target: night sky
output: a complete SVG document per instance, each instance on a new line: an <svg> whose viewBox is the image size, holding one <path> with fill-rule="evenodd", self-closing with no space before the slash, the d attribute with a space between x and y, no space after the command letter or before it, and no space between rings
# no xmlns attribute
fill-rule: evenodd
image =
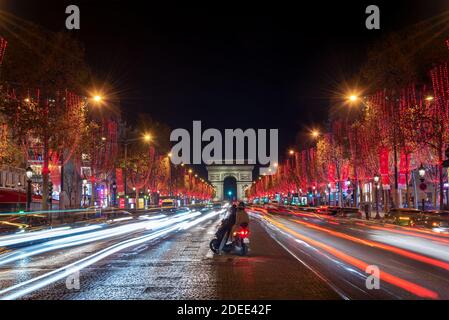
<svg viewBox="0 0 449 320"><path fill-rule="evenodd" d="M443 0L421 1L332 1L297 1L294 7L286 4L256 2L242 6L241 2L213 1L215 5L207 7L190 4L177 5L173 1L164 6L145 1L62 1L0 0L3 9L55 31L63 29L66 17L65 8L67 4L78 4L81 11L81 31L72 31L85 45L89 64L98 79L112 85L120 95L126 117L132 121L139 112L145 112L174 128L180 127L190 129L193 120L203 120L203 128L280 128L280 153L294 144L297 132L317 125L326 120L330 97L343 88L345 82L358 73L365 56L367 46L386 33L431 17L449 9L449 3ZM365 28L365 7L370 4L379 5L381 13L381 30L371 31Z"/></svg>

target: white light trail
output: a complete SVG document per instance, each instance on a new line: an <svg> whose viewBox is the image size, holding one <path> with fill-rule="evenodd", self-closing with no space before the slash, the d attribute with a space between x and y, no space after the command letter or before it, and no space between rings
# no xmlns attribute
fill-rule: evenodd
<svg viewBox="0 0 449 320"><path fill-rule="evenodd" d="M174 218L176 219L175 224L168 228L135 238L123 241L120 242L102 250L70 264L52 271L2 290L0 292L1 300L9 300L16 299L63 279L77 271L87 267L111 255L127 248L160 238L172 232L180 230L186 230L203 221L211 218L219 214L219 211L214 211L187 224L183 221L202 214L198 212L191 212L183 217Z"/></svg>

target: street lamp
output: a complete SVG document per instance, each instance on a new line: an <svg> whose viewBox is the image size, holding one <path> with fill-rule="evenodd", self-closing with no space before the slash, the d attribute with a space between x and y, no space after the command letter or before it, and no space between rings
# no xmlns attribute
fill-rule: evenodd
<svg viewBox="0 0 449 320"><path fill-rule="evenodd" d="M359 98L357 95L353 94L349 95L347 98L350 102L354 102L360 99Z"/></svg>
<svg viewBox="0 0 449 320"><path fill-rule="evenodd" d="M84 178L82 182L83 186L83 207L86 207L87 205L87 182L88 182L86 178Z"/></svg>
<svg viewBox="0 0 449 320"><path fill-rule="evenodd" d="M378 195L379 183L380 179L379 175L376 174L373 178L375 186L375 191L376 209L376 214L375 219L379 219L381 218L379 214L379 210Z"/></svg>
<svg viewBox="0 0 449 320"><path fill-rule="evenodd" d="M112 199L111 197L112 206L114 206L114 208L117 204L117 200L116 202L117 196L117 183L114 181L112 184Z"/></svg>
<svg viewBox="0 0 449 320"><path fill-rule="evenodd" d="M27 185L27 195L26 210L29 211L31 210L31 200L32 196L31 189L32 178L34 173L31 167L27 167L26 169Z"/></svg>
<svg viewBox="0 0 449 320"><path fill-rule="evenodd" d="M418 173L422 181L423 183L424 181L424 177L426 172L425 169L422 164L421 164L418 170Z"/></svg>
<svg viewBox="0 0 449 320"><path fill-rule="evenodd" d="M94 95L92 98L94 102L98 103L102 101L103 99L104 98L100 95Z"/></svg>
<svg viewBox="0 0 449 320"><path fill-rule="evenodd" d="M425 191L426 187L425 182L424 184L425 179L424 179L426 172L425 167L424 169L422 162L420 166L418 169L418 175L419 173L421 183L420 188L423 192ZM422 202L422 209L424 212L425 208L425 197L423 197Z"/></svg>
<svg viewBox="0 0 449 320"><path fill-rule="evenodd" d="M316 130L312 130L311 132L311 136L316 139L317 138L319 137L320 133L319 131L315 129Z"/></svg>
<svg viewBox="0 0 449 320"><path fill-rule="evenodd" d="M148 134L145 134L143 138L144 138L144 141L149 142L151 141L152 137L151 135L147 133Z"/></svg>
<svg viewBox="0 0 449 320"><path fill-rule="evenodd" d="M140 136L139 138L125 139L122 142L124 146L124 169L123 167L124 175L124 185L125 203L125 207L128 207L128 197L126 197L127 193L127 164L128 150L128 146L129 144L135 142L143 140ZM148 133L144 134L143 139L145 142L149 142L152 140L152 136Z"/></svg>

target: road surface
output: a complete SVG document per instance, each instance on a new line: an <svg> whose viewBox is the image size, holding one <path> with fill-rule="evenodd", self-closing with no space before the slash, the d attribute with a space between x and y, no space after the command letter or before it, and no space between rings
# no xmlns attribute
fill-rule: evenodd
<svg viewBox="0 0 449 320"><path fill-rule="evenodd" d="M262 222L269 234L287 250L324 279L343 297L349 299L449 299L449 235L421 229L394 226L354 219L335 218L297 211L273 215L263 211L253 211L253 218Z"/></svg>
<svg viewBox="0 0 449 320"><path fill-rule="evenodd" d="M211 210L145 214L139 217L127 217L74 228L70 226L0 237L0 299L263 299L449 299L449 235L414 229L390 226L358 220L339 219L295 211L275 215L259 210L250 209L251 218L250 253L245 258L234 254L213 255L207 246L222 216L224 210Z"/></svg>

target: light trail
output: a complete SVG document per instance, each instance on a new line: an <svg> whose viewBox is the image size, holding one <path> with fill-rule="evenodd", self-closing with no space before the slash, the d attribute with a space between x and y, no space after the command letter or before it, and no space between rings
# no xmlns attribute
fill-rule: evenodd
<svg viewBox="0 0 449 320"><path fill-rule="evenodd" d="M57 269L34 278L9 287L0 291L1 300L8 300L17 299L25 295L40 289L65 278L72 274L85 268L113 254L128 248L134 246L153 240L157 239L169 234L169 233L188 229L196 225L221 213L223 211L214 211L202 217L190 222L182 221L193 217L197 217L199 212L192 212L191 214L184 217L178 217L175 224L167 228L157 231L155 231L150 234L127 240L122 241L109 247L63 267Z"/></svg>
<svg viewBox="0 0 449 320"><path fill-rule="evenodd" d="M372 229L385 231L402 234L411 236L416 237L418 237L435 241L440 243L449 244L449 240L445 239L439 237L440 234L433 236L416 232L414 232L418 230L408 231L395 229L392 227L387 227L389 228L371 225L364 225L368 228Z"/></svg>
<svg viewBox="0 0 449 320"><path fill-rule="evenodd" d="M19 250L6 253L0 257L0 265L4 265L16 261L32 256L38 255L43 253L80 245L94 242L106 239L133 233L134 232L149 230L157 230L168 226L175 223L191 219L201 214L200 212L194 211L190 211L168 218L166 217L159 220L147 220L105 229L94 231L96 232L83 233L49 241L43 243L28 247Z"/></svg>
<svg viewBox="0 0 449 320"><path fill-rule="evenodd" d="M259 216L259 217L274 226L278 229L288 233L312 246L321 249L342 261L351 265L364 272L370 264L351 256L335 248L313 239L297 232L274 220L266 216ZM439 297L438 293L414 283L398 277L384 271L380 271L380 280L384 281L422 298L434 299L438 299Z"/></svg>
<svg viewBox="0 0 449 320"><path fill-rule="evenodd" d="M79 233L86 232L102 228L102 225L94 225L90 226L82 227L78 228L64 227L44 230L32 232L23 232L8 236L4 236L0 237L0 247L12 246L28 242L41 240L45 239L49 239L62 236L67 236Z"/></svg>
<svg viewBox="0 0 449 320"><path fill-rule="evenodd" d="M388 245L373 241L359 238L352 236L336 231L315 225L311 223L296 220L292 219L288 219L295 223L300 224L319 231L325 232L334 236L357 243L391 252L405 257L431 265L444 269L449 271L449 263L448 263L415 253L402 249Z"/></svg>

